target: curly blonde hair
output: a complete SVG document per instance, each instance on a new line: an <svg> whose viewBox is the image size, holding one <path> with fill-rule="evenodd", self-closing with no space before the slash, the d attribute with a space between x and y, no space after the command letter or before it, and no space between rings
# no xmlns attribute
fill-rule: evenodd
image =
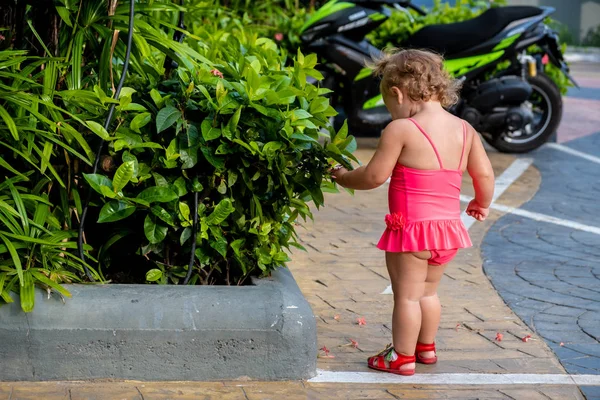
<svg viewBox="0 0 600 400"><path fill-rule="evenodd" d="M402 50L392 49L383 52L381 57L375 60L371 66L375 75L382 78L380 89L383 95L388 94L392 87L397 87L413 101L427 101L432 100L439 101L443 107L448 107L458 102L461 83L457 80L452 78L448 72L444 69L442 56L428 51L412 49Z"/></svg>

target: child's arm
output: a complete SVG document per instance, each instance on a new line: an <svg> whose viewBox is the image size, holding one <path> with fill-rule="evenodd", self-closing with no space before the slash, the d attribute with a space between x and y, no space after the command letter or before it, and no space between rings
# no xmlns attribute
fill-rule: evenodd
<svg viewBox="0 0 600 400"><path fill-rule="evenodd" d="M333 172L332 175L336 182L340 185L347 188L359 190L367 190L382 186L391 175L400 155L403 145L401 132L405 129L405 121L399 120L394 120L384 130L379 141L377 150L368 165L360 167L352 171L341 169Z"/></svg>
<svg viewBox="0 0 600 400"><path fill-rule="evenodd" d="M468 158L467 170L472 179L475 192L475 198L469 205L467 209L467 214L481 221L485 219L490 211L488 209L491 204L493 198L495 181L492 166L481 141L478 134L471 128L473 135L472 143Z"/></svg>

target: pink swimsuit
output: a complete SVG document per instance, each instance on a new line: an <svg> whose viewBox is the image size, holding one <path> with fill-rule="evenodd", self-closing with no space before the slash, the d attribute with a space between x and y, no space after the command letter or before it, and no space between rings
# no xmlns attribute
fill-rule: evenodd
<svg viewBox="0 0 600 400"><path fill-rule="evenodd" d="M398 163L392 173L388 196L390 213L385 218L387 227L376 247L387 252L418 252L428 250L433 254L428 264L441 265L448 263L456 254L458 249L472 246L467 229L461 221L460 194L462 179L462 171L445 169L439 154L432 140L415 120L409 118L429 141L436 155L440 166L440 170L421 170L406 167ZM466 126L463 121L463 145L459 169L464 156L466 140Z"/></svg>

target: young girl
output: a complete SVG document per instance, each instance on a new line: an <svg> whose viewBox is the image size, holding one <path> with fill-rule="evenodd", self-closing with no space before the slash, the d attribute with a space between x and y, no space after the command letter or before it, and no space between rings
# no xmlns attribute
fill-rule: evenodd
<svg viewBox="0 0 600 400"><path fill-rule="evenodd" d="M383 131L377 150L369 164L350 172L338 166L331 172L338 185L353 189L366 190L382 186L391 175L388 194L390 214L385 217L387 227L377 247L386 252L386 262L394 294L394 307L392 321L393 345L389 345L384 351L368 359L370 368L402 375L412 375L415 371L415 362L430 364L436 363L435 338L440 321L441 307L437 293L437 288L446 266L455 256L458 249L472 246L467 230L460 219L461 210L459 198L463 173L466 169L473 180L476 198L467 206L467 214L481 222L487 217L494 190L494 177L490 162L478 135L469 124L447 112L444 108L457 102L459 85L443 68L443 59L436 54L418 50L404 50L386 56L375 63L375 73L382 77L381 90L385 104L394 119Z"/></svg>

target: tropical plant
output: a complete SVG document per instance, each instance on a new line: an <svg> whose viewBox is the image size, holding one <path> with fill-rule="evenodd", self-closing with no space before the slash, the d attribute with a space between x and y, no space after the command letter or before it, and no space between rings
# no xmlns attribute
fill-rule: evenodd
<svg viewBox="0 0 600 400"><path fill-rule="evenodd" d="M22 31L13 24L3 29L0 56L0 171L7 178L0 186L0 297L10 302L9 291L20 293L23 309L29 312L33 306L32 288L36 285L68 295L60 283L86 281L182 283L192 252L192 283L242 284L250 276L265 275L288 260L286 249L297 244L294 229L296 219L310 217L309 203L323 204L323 190L334 190L331 182L325 180L330 158L347 164L356 145L346 131L332 132L327 119L335 113L324 96L326 91L306 83L306 76L319 77L314 56L298 53L293 59L279 49L275 40L259 36L260 29L245 28L244 17L232 12L214 23L214 7L199 1L184 8L168 1L136 1L135 33L125 85L117 98L113 98L125 61L129 3L112 0L60 1L50 6L46 0L26 6ZM74 239L87 198L91 199L83 252L90 265L78 258ZM208 23L178 27L179 12L183 10ZM7 8L1 20L16 22L17 10ZM115 106L114 120L104 123L110 107ZM85 264L90 272L87 279L82 271ZM99 170L93 168L99 151ZM318 138L332 134L325 144ZM173 38L176 34L185 36L181 41ZM199 228L194 236L194 220Z"/></svg>

